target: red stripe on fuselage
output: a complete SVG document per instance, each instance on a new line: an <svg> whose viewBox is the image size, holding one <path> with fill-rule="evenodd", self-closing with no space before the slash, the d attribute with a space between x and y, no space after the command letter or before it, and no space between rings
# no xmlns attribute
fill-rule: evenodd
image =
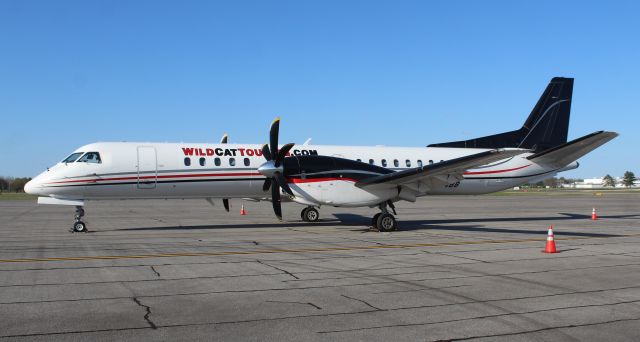
<svg viewBox="0 0 640 342"><path fill-rule="evenodd" d="M261 174L256 172L249 172L247 173L215 173L193 174L171 175L145 176L139 177L135 176L131 177L101 178L88 179L84 180L73 180L54 182L50 182L49 184L69 183L80 182L86 182L109 181L129 180L146 179L151 179L155 178L160 179L183 178L200 177L210 177L233 176L261 176Z"/></svg>
<svg viewBox="0 0 640 342"><path fill-rule="evenodd" d="M531 164L515 168L500 170L485 171L467 172L462 173L465 175L477 175L484 174L503 173L518 170L531 166Z"/></svg>

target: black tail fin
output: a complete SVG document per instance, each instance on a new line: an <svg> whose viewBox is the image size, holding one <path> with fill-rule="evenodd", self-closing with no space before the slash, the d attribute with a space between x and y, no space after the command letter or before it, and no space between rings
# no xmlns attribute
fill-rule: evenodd
<svg viewBox="0 0 640 342"><path fill-rule="evenodd" d="M554 77L545 90L522 127L518 130L468 140L427 145L430 147L449 147L472 148L493 148L515 147L531 149L537 152L561 145L567 142L567 137L573 87L573 78Z"/></svg>

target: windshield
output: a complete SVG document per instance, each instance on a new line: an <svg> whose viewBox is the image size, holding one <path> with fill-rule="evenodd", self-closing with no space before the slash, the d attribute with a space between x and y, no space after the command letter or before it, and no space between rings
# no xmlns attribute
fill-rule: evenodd
<svg viewBox="0 0 640 342"><path fill-rule="evenodd" d="M71 163L77 160L83 153L84 152L75 152L70 155L65 159L61 162L64 163Z"/></svg>
<svg viewBox="0 0 640 342"><path fill-rule="evenodd" d="M101 159L99 153L97 152L87 152L84 156L77 161L78 162L97 163L101 163Z"/></svg>

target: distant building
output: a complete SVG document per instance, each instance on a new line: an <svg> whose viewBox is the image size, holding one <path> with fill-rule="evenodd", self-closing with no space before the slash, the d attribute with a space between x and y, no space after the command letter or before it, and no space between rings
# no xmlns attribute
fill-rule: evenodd
<svg viewBox="0 0 640 342"><path fill-rule="evenodd" d="M581 189L602 188L604 183L603 181L603 177L599 177L601 178L591 178L585 179L581 182L579 182L573 183L573 187L579 189Z"/></svg>
<svg viewBox="0 0 640 342"><path fill-rule="evenodd" d="M585 179L581 182L576 182L568 186L577 189L584 189L605 188L604 185L603 176L598 178L591 178ZM615 177L615 188L624 188L622 181L623 177ZM640 180L636 180L633 187L640 187Z"/></svg>

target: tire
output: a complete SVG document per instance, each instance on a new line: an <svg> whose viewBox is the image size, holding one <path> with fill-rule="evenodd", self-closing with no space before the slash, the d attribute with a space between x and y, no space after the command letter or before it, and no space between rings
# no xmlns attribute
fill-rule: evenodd
<svg viewBox="0 0 640 342"><path fill-rule="evenodd" d="M319 217L319 213L318 210L312 207L310 207L303 211L304 218L303 219L308 222L314 222L318 221Z"/></svg>
<svg viewBox="0 0 640 342"><path fill-rule="evenodd" d="M377 224L378 230L386 232L395 231L397 227L397 224L395 219L393 215L386 213L384 213L378 217Z"/></svg>
<svg viewBox="0 0 640 342"><path fill-rule="evenodd" d="M378 219L382 213L376 213L372 219L371 227L378 229Z"/></svg>
<svg viewBox="0 0 640 342"><path fill-rule="evenodd" d="M309 208L307 207L308 208L304 208L301 212L301 219L306 222L307 221L306 217L306 213Z"/></svg>
<svg viewBox="0 0 640 342"><path fill-rule="evenodd" d="M74 223L73 227L73 231L76 232L86 232L86 227L85 223L81 221L78 221Z"/></svg>

